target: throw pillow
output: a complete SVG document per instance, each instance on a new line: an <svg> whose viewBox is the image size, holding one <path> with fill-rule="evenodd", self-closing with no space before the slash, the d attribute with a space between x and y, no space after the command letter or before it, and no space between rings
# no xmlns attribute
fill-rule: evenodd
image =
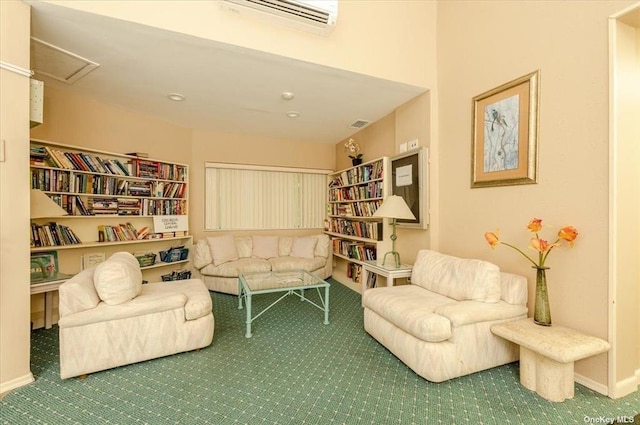
<svg viewBox="0 0 640 425"><path fill-rule="evenodd" d="M314 258L314 253L315 249L318 239L314 236L310 237L298 237L293 239L292 247L290 256L300 258Z"/></svg>
<svg viewBox="0 0 640 425"><path fill-rule="evenodd" d="M253 249L252 256L256 258L268 259L271 258L278 257L279 237L277 236L253 236Z"/></svg>
<svg viewBox="0 0 640 425"><path fill-rule="evenodd" d="M107 260L97 265L95 269L93 278L95 287L99 297L104 302L109 305L118 305L129 301L137 296L142 290L142 275L138 261L130 252L119 252L114 254Z"/></svg>
<svg viewBox="0 0 640 425"><path fill-rule="evenodd" d="M226 262L238 260L238 253L233 235L224 235L226 236L212 237L207 237L208 242L210 247L214 265L217 266Z"/></svg>

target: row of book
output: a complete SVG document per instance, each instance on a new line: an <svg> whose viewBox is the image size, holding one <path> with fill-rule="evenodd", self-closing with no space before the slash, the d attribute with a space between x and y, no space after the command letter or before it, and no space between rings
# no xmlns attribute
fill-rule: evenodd
<svg viewBox="0 0 640 425"><path fill-rule="evenodd" d="M340 201L357 200L371 198L383 198L383 181L367 182L360 186L353 186L333 188L329 189L329 201Z"/></svg>
<svg viewBox="0 0 640 425"><path fill-rule="evenodd" d="M338 233L350 236L354 236L376 240L382 240L382 228L383 224L381 222L361 221L356 221L338 218L329 219L329 226L327 230L331 232Z"/></svg>
<svg viewBox="0 0 640 425"><path fill-rule="evenodd" d="M187 167L174 164L168 164L150 160L135 159L131 161L132 174L138 177L179 181L185 181L187 174Z"/></svg>
<svg viewBox="0 0 640 425"><path fill-rule="evenodd" d="M98 225L98 242L128 241L144 239L149 233L148 227L142 227L139 231L130 223L124 223L126 224L110 225Z"/></svg>
<svg viewBox="0 0 640 425"><path fill-rule="evenodd" d="M61 192L70 192L71 185L70 182L70 174L65 171L50 169L30 169L31 181L31 187L37 189L44 191Z"/></svg>
<svg viewBox="0 0 640 425"><path fill-rule="evenodd" d="M69 227L54 222L51 222L41 225L34 223L31 224L31 246L34 247L57 246L78 244L82 242L80 240L77 236Z"/></svg>
<svg viewBox="0 0 640 425"><path fill-rule="evenodd" d="M58 168L96 173L119 175L127 176L131 175L129 164L123 164L119 159L109 159L80 152L63 151L47 146L39 146L31 145L30 160L32 165L48 166Z"/></svg>
<svg viewBox="0 0 640 425"><path fill-rule="evenodd" d="M141 215L187 215L187 205L185 200L164 200L142 199L141 206Z"/></svg>
<svg viewBox="0 0 640 425"><path fill-rule="evenodd" d="M366 244L363 242L357 242L340 239L333 239L333 252L349 258L364 261L376 260L376 246Z"/></svg>
<svg viewBox="0 0 640 425"><path fill-rule="evenodd" d="M372 180L378 180L383 178L383 161L376 161L376 162L349 169L344 171L334 178L330 183L330 187L337 187L363 183Z"/></svg>
<svg viewBox="0 0 640 425"><path fill-rule="evenodd" d="M366 217L371 217L380 206L382 204L382 200L374 200L370 201L364 201L345 204L330 204L330 215L335 216L343 216Z"/></svg>

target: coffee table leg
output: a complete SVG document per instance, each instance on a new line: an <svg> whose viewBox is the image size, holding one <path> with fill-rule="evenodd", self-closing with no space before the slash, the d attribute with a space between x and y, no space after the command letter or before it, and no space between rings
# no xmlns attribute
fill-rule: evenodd
<svg viewBox="0 0 640 425"><path fill-rule="evenodd" d="M238 303L239 301L238 309L242 309L242 302L243 288L241 284L240 279L238 279Z"/></svg>
<svg viewBox="0 0 640 425"><path fill-rule="evenodd" d="M252 309L251 296L250 294L246 294L246 302L245 300L246 306L246 332L245 337L250 339L252 335L251 330L251 311Z"/></svg>
<svg viewBox="0 0 640 425"><path fill-rule="evenodd" d="M325 325L329 324L329 286L326 286L325 289L324 313L324 323Z"/></svg>

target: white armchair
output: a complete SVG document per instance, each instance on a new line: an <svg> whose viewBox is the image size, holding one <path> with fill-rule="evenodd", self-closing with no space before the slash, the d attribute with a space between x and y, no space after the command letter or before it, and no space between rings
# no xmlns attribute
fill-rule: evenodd
<svg viewBox="0 0 640 425"><path fill-rule="evenodd" d="M63 379L168 355L198 349L210 345L213 339L214 321L210 294L202 281L198 279L142 284L142 277L137 260L129 253L115 253L107 261L83 271L61 285L59 289L59 319L60 375Z"/></svg>

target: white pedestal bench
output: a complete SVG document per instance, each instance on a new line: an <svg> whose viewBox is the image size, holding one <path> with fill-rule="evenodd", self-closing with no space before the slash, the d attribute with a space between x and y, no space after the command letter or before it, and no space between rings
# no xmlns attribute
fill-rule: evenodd
<svg viewBox="0 0 640 425"><path fill-rule="evenodd" d="M548 401L560 402L574 397L574 362L609 350L610 346L608 342L565 327L557 326L542 326L533 323L532 318L517 321L493 325L490 330L496 335L520 345L520 382L526 388L536 392Z"/></svg>

